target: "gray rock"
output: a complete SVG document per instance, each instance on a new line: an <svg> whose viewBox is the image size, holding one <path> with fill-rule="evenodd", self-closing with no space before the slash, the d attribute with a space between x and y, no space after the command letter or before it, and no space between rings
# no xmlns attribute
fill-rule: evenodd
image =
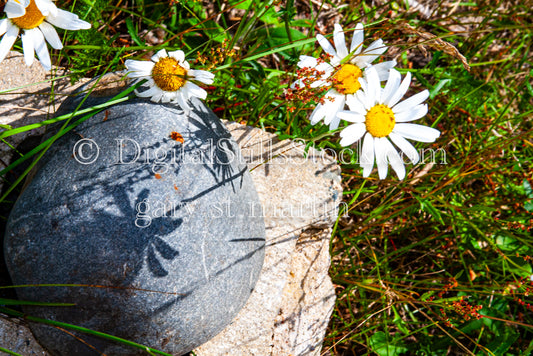
<svg viewBox="0 0 533 356"><path fill-rule="evenodd" d="M39 168L13 208L5 235L4 250L6 261L14 284L80 284L76 286L18 288L19 299L46 302L76 303L75 307L26 307L24 311L35 316L75 324L117 336L177 355L185 353L215 336L235 317L250 295L259 275L264 256L265 230L261 208L251 177L237 145L221 122L199 101L194 101L194 112L187 118L178 107L134 99L97 114L57 141L40 161ZM61 330L41 324L31 324L32 331L40 343L53 355L133 355L146 353L85 334L72 332L77 338ZM77 97L59 112L72 112L81 98ZM105 99L90 97L83 106L95 105Z"/></svg>

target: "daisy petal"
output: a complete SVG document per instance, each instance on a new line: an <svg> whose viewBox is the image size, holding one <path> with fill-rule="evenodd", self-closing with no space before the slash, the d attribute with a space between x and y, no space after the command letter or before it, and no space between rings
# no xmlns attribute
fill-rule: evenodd
<svg viewBox="0 0 533 356"><path fill-rule="evenodd" d="M315 108L310 116L309 120L312 125L315 125L322 120L325 115L326 109L325 111L324 105L320 104L318 104Z"/></svg>
<svg viewBox="0 0 533 356"><path fill-rule="evenodd" d="M355 55L359 54L361 52L364 39L364 34L363 27L362 23L358 23L356 26L354 31L350 48L350 52Z"/></svg>
<svg viewBox="0 0 533 356"><path fill-rule="evenodd" d="M411 163L415 164L418 163L420 157L415 147L408 141L400 135L393 132L391 132L388 136L397 147L404 153L410 159Z"/></svg>
<svg viewBox="0 0 533 356"><path fill-rule="evenodd" d="M80 19L77 15L61 9L57 9L57 15L50 14L46 17L46 21L57 27L67 30L74 30L87 29L91 28L91 24Z"/></svg>
<svg viewBox="0 0 533 356"><path fill-rule="evenodd" d="M377 72L373 66L365 70L365 74L367 78L367 91L365 91L370 106L375 106L376 102L380 102L381 92L381 83L378 76Z"/></svg>
<svg viewBox="0 0 533 356"><path fill-rule="evenodd" d="M340 118L336 115L331 119L329 126L329 130L337 130L339 126L340 122Z"/></svg>
<svg viewBox="0 0 533 356"><path fill-rule="evenodd" d="M404 111L408 110L424 102L429 96L429 92L428 90L424 90L424 91L418 93L410 97L395 105L392 109L395 114Z"/></svg>
<svg viewBox="0 0 533 356"><path fill-rule="evenodd" d="M29 0L26 0L22 2L12 0L8 0L4 7L4 11L6 14L8 18L15 18L23 16L26 12L26 8L29 4Z"/></svg>
<svg viewBox="0 0 533 356"><path fill-rule="evenodd" d="M7 31L8 27L8 21L10 24L10 22L7 18L5 19L1 19L0 22L0 36L2 36Z"/></svg>
<svg viewBox="0 0 533 356"><path fill-rule="evenodd" d="M387 159L390 164L392 168L396 173L399 179L402 180L404 179L406 173L405 166L402 159L394 147L387 138L383 138L382 142L386 148L387 155Z"/></svg>
<svg viewBox="0 0 533 356"><path fill-rule="evenodd" d="M177 104L179 104L177 100L177 96L180 94L177 92L170 92L169 91L168 96L170 100L170 103Z"/></svg>
<svg viewBox="0 0 533 356"><path fill-rule="evenodd" d="M392 107L404 96L408 89L411 82L411 74L412 73L408 72L398 88L392 95L387 102L383 102L386 104L390 107Z"/></svg>
<svg viewBox="0 0 533 356"><path fill-rule="evenodd" d="M43 22L39 27L44 36L44 37L49 44L55 49L59 50L63 48L63 46L59 37L56 31L53 26L52 26L46 22Z"/></svg>
<svg viewBox="0 0 533 356"><path fill-rule="evenodd" d="M178 50L176 51L168 52L168 56L173 58L177 60L180 64L184 62L185 60L185 55L183 51L182 50Z"/></svg>
<svg viewBox="0 0 533 356"><path fill-rule="evenodd" d="M423 105L418 105L410 110L407 110L394 115L396 123L397 122L407 122L417 120L421 118L427 114L428 110L428 108L426 104L421 104Z"/></svg>
<svg viewBox="0 0 533 356"><path fill-rule="evenodd" d="M291 84L290 88L293 89L301 89L305 87L305 85L302 79L297 79L296 81Z"/></svg>
<svg viewBox="0 0 533 356"><path fill-rule="evenodd" d="M350 110L351 111L361 115L364 116L366 115L367 111L364 104L360 101L358 96L354 95L347 95L346 99L346 103Z"/></svg>
<svg viewBox="0 0 533 356"><path fill-rule="evenodd" d="M331 110L331 120L328 116L324 119L326 123L326 120L330 122L329 127L330 130L335 130L339 127L340 121L340 117L337 115L339 111L343 109L345 104L345 99L343 94L341 97L337 98L333 104L334 104L333 108L329 110Z"/></svg>
<svg viewBox="0 0 533 356"><path fill-rule="evenodd" d="M367 133L364 137L361 153L360 161L360 165L363 169L363 177L368 177L373 169L374 161L374 139L370 133Z"/></svg>
<svg viewBox="0 0 533 356"><path fill-rule="evenodd" d="M53 16L57 16L58 12L58 8L56 6L52 1L48 0L34 0L37 7L43 16L48 17L51 13Z"/></svg>
<svg viewBox="0 0 533 356"><path fill-rule="evenodd" d="M128 76L131 77L146 76L150 75L152 70L154 66L154 63L150 61L145 61L129 60L129 59L125 61L125 65L126 67L129 72L137 72L135 73L128 73Z"/></svg>
<svg viewBox="0 0 533 356"><path fill-rule="evenodd" d="M350 125L341 131L340 136L341 138L340 145L344 147L348 146L361 139L366 131L366 126L361 123Z"/></svg>
<svg viewBox="0 0 533 356"><path fill-rule="evenodd" d="M147 79L151 78L150 75L150 73L146 73L133 71L131 72L127 72L126 75L129 79L139 78L138 81L142 80L143 79Z"/></svg>
<svg viewBox="0 0 533 356"><path fill-rule="evenodd" d="M363 72L363 77L359 78L358 80L361 86L361 89L364 91L362 92L368 93L368 84L367 86L368 78L366 76L366 72L367 71Z"/></svg>
<svg viewBox="0 0 533 356"><path fill-rule="evenodd" d="M319 43L319 44L326 53L334 57L338 55L337 54L335 50L331 44L323 35L317 33L316 38Z"/></svg>
<svg viewBox="0 0 533 356"><path fill-rule="evenodd" d="M341 109L334 109L339 105L334 103L340 99L342 99L344 106L344 96L333 89L330 89L324 96L324 104L318 104L313 112L310 117L310 120L313 125L317 123L323 119L325 124L330 124L330 123L337 111Z"/></svg>
<svg viewBox="0 0 533 356"><path fill-rule="evenodd" d="M172 92L164 92L161 98L161 102L164 103L168 103L170 102L172 98L174 93Z"/></svg>
<svg viewBox="0 0 533 356"><path fill-rule="evenodd" d="M322 78L327 79L335 69L332 65L326 62L324 62L319 64L314 68L318 71L321 72L325 72L322 77Z"/></svg>
<svg viewBox="0 0 533 356"><path fill-rule="evenodd" d="M365 49L364 53L370 55L380 55L384 53L387 49L387 47L384 43L382 39L379 39L375 41Z"/></svg>
<svg viewBox="0 0 533 356"><path fill-rule="evenodd" d="M147 83L149 79L148 77L140 77L135 79L131 82L131 86L135 86L137 83L141 82L141 81L146 79Z"/></svg>
<svg viewBox="0 0 533 356"><path fill-rule="evenodd" d="M160 58L167 57L168 57L167 53L165 49L161 49L155 54L151 57L151 60L154 62L158 62Z"/></svg>
<svg viewBox="0 0 533 356"><path fill-rule="evenodd" d="M207 98L207 92L203 89L197 85L191 82L186 82L185 86L183 88L184 91L188 93L189 98L193 97L197 97L203 99Z"/></svg>
<svg viewBox="0 0 533 356"><path fill-rule="evenodd" d="M392 132L399 134L405 138L415 140L421 142L433 142L440 136L440 132L433 128L421 125L405 123L399 123L401 124L396 124Z"/></svg>
<svg viewBox="0 0 533 356"><path fill-rule="evenodd" d="M138 97L151 97L162 91L161 89L156 86L153 86L149 88L149 89L142 92L140 92L136 90L135 93Z"/></svg>
<svg viewBox="0 0 533 356"><path fill-rule="evenodd" d="M190 70L188 74L192 76L195 80L199 81L205 84L213 84L214 74L207 71L201 70Z"/></svg>
<svg viewBox="0 0 533 356"><path fill-rule="evenodd" d="M365 113L372 108L373 104L371 105L367 95L365 95L365 92L361 90L358 90L354 95L357 100L364 105ZM360 80L361 83L361 77L359 80Z"/></svg>
<svg viewBox="0 0 533 356"><path fill-rule="evenodd" d="M380 38L372 43L369 47L364 50L357 58L356 64L361 68L367 67L369 65L382 54L387 50L387 47Z"/></svg>
<svg viewBox="0 0 533 356"><path fill-rule="evenodd" d="M43 35L41 31L37 29L33 29L25 32L32 31L33 44L38 58L42 66L47 70L51 70L51 61L47 46Z"/></svg>
<svg viewBox="0 0 533 356"><path fill-rule="evenodd" d="M27 30L22 34L21 39L23 47L23 49L24 59L27 66L31 66L33 62L35 54L34 46L34 42L33 35L34 31L30 30Z"/></svg>
<svg viewBox="0 0 533 356"><path fill-rule="evenodd" d="M374 137L374 144L376 164L377 165L379 178L382 180L386 178L388 171L388 165L387 154L388 152L386 143L389 143L385 137Z"/></svg>
<svg viewBox="0 0 533 356"><path fill-rule="evenodd" d="M388 61L380 63L373 65L373 66L376 70L378 74L380 81L384 81L388 79L390 70L391 69L395 67L397 63L396 61L392 60L393 61Z"/></svg>
<svg viewBox="0 0 533 356"><path fill-rule="evenodd" d="M300 68L311 67L311 68L316 66L318 62L317 58L312 57L303 55L302 54L299 58L299 63L298 61L297 66Z"/></svg>
<svg viewBox="0 0 533 356"><path fill-rule="evenodd" d="M355 123L363 123L365 120L365 116L353 111L341 111L336 115L340 118L347 121Z"/></svg>
<svg viewBox="0 0 533 356"><path fill-rule="evenodd" d="M334 119L336 118L337 112L341 110L344 107L345 101L344 95L338 93L336 90L332 89L326 94L325 99L325 105L324 103L325 113L324 122L326 125L330 125L330 129L332 130L337 128L340 121L340 118L337 122L337 127L335 127L335 123Z"/></svg>
<svg viewBox="0 0 533 356"><path fill-rule="evenodd" d="M11 49L16 40L19 33L19 28L13 25L12 25L10 21L7 26L8 26L7 30L5 34L0 42L0 63L5 58L7 54Z"/></svg>
<svg viewBox="0 0 533 356"><path fill-rule="evenodd" d="M153 102L160 102L165 93L165 92L161 90L157 92L149 99Z"/></svg>
<svg viewBox="0 0 533 356"><path fill-rule="evenodd" d="M348 50L346 46L345 40L345 36L342 28L339 24L335 24L334 27L334 31L333 36L335 47L337 52L337 56L341 59L343 59L348 56Z"/></svg>
<svg viewBox="0 0 533 356"><path fill-rule="evenodd" d="M383 91L382 96L382 101L384 104L388 104L389 100L394 94L396 91L397 93L401 80L401 76L399 72L395 69L391 68L389 72L389 76Z"/></svg>
<svg viewBox="0 0 533 356"><path fill-rule="evenodd" d="M316 88L328 85L330 85L331 84L327 81L323 80L317 80L315 81L309 85L311 89L312 88Z"/></svg>

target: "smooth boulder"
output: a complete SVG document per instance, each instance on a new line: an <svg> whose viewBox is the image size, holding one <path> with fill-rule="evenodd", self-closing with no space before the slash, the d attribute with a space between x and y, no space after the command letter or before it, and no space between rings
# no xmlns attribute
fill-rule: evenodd
<svg viewBox="0 0 533 356"><path fill-rule="evenodd" d="M45 307L25 306L24 311L32 316L74 324L129 340L175 355L186 353L210 339L228 325L246 302L258 278L264 258L265 230L260 204L247 167L234 140L218 118L199 100L193 102L194 109L187 117L179 107L169 104L156 104L142 99L132 99L108 108L84 122L54 143L38 164L38 168L18 199L11 213L5 234L4 254L14 285L32 285L53 284L57 286L24 287L16 289L20 299L41 302L72 303L76 306ZM33 323L31 328L38 341L53 355L145 355L145 351L72 330L66 331L43 324ZM64 104L57 115L74 111L83 96L78 96ZM105 102L108 98L89 97L81 108Z"/></svg>

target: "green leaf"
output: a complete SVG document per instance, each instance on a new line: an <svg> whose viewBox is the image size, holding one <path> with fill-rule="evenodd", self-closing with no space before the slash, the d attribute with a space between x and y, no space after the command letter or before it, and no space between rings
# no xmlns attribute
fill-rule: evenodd
<svg viewBox="0 0 533 356"><path fill-rule="evenodd" d="M134 26L131 18L127 17L125 23L126 21L126 26L129 34L134 42L138 45L141 46L145 45L144 41L142 41L139 37L137 33L137 31Z"/></svg>
<svg viewBox="0 0 533 356"><path fill-rule="evenodd" d="M247 10L251 5L252 7L253 0L248 0L244 1L238 0L230 0L229 3L230 6L234 6L236 9Z"/></svg>
<svg viewBox="0 0 533 356"><path fill-rule="evenodd" d="M525 245L513 237L506 234L503 231L495 237L495 242L498 247L503 251L513 253L528 253L529 251L526 245Z"/></svg>
<svg viewBox="0 0 533 356"><path fill-rule="evenodd" d="M258 32L258 36L261 38L265 38L265 40L259 47L259 51L265 51L272 47L276 47L288 44L291 42L291 39L295 49L300 52L310 50L311 45L303 42L301 43L297 42L303 40L307 39L306 35L299 31L294 29L289 29L291 38L290 40L287 31L287 29L283 26L273 28L269 29L260 29ZM279 53L286 58L291 58L290 52L283 50L279 52Z"/></svg>
<svg viewBox="0 0 533 356"><path fill-rule="evenodd" d="M391 308L394 314L394 318L392 322L397 326L400 331L407 335L411 334L410 333L406 326L406 325L402 318L399 314L395 306L393 304Z"/></svg>
<svg viewBox="0 0 533 356"><path fill-rule="evenodd" d="M533 69L531 70L530 71L527 79L530 79L525 81L527 89L529 93L529 94L533 96L533 88L530 82L531 78L533 78Z"/></svg>
<svg viewBox="0 0 533 356"><path fill-rule="evenodd" d="M431 214L433 218L437 219L442 225L445 225L441 215L439 211L434 207L428 199L422 199L416 196L415 197L418 201L422 210Z"/></svg>
<svg viewBox="0 0 533 356"><path fill-rule="evenodd" d="M395 356L408 351L408 349L402 344L397 342L393 339L389 341L385 333L381 331L377 332L370 338L369 343L370 347L374 352L380 356Z"/></svg>
<svg viewBox="0 0 533 356"><path fill-rule="evenodd" d="M22 305L43 306L73 306L76 304L72 303L51 303L41 302L25 301L10 299L0 298L0 305Z"/></svg>
<svg viewBox="0 0 533 356"><path fill-rule="evenodd" d="M290 24L293 27L298 27L311 28L313 25L312 21L311 21L308 19L297 19L291 21Z"/></svg>
<svg viewBox="0 0 533 356"><path fill-rule="evenodd" d="M7 349L0 347L0 351L1 351L7 354L17 356L24 356L22 355Z"/></svg>
<svg viewBox="0 0 533 356"><path fill-rule="evenodd" d="M497 337L490 343L485 347L496 355L504 355L519 337L520 335L515 331L511 328L506 326L502 326L496 333Z"/></svg>
<svg viewBox="0 0 533 356"><path fill-rule="evenodd" d="M522 277L529 277L533 273L531 264L524 260L523 258L514 256L509 256L508 259L513 262L508 264L509 270L515 274Z"/></svg>
<svg viewBox="0 0 533 356"><path fill-rule="evenodd" d="M448 78L449 79L443 79L441 80L431 89L430 94L430 98L433 99L444 87L452 82L452 80Z"/></svg>
<svg viewBox="0 0 533 356"><path fill-rule="evenodd" d="M280 16L274 9L273 7L270 7L263 15L258 18L266 24L273 25L279 25L280 23L280 19L279 21Z"/></svg>
<svg viewBox="0 0 533 356"><path fill-rule="evenodd" d="M533 190L531 186L527 180L525 178L523 181L523 186L525 193L528 197L529 198L533 198Z"/></svg>

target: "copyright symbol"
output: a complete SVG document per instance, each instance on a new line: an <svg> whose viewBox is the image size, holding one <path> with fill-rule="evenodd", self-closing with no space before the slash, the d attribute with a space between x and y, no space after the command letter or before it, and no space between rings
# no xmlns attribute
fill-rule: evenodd
<svg viewBox="0 0 533 356"><path fill-rule="evenodd" d="M99 155L99 148L97 144L92 139L84 138L77 141L73 148L73 155L75 159L78 163L86 165L91 164L95 162Z"/></svg>

